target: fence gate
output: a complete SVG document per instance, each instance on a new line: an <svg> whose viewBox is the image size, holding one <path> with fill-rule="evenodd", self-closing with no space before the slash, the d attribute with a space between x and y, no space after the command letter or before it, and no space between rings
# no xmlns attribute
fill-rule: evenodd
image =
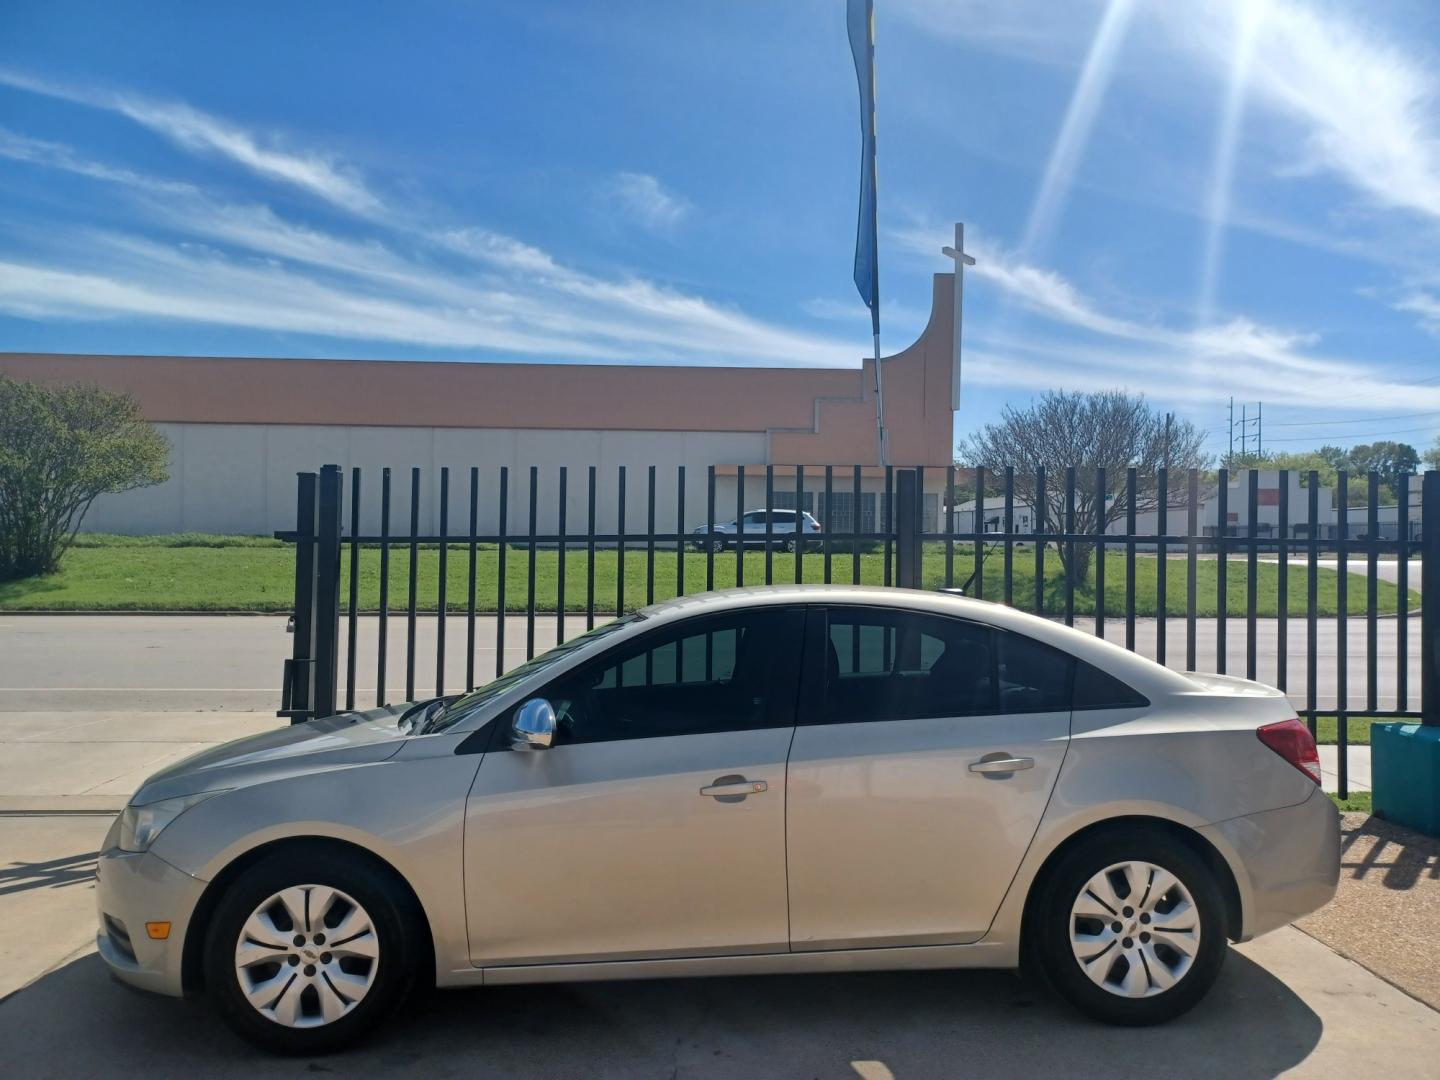
<svg viewBox="0 0 1440 1080"><path fill-rule="evenodd" d="M350 469L348 501L339 466L299 474L295 530L275 533L296 547L293 652L285 664L281 714L294 721L469 689L616 613L671 596L730 586L794 581L956 589L1046 615L1186 670L1238 671L1286 690L1314 732L1320 718L1336 718L1340 794L1348 790L1348 717L1440 720L1440 472L1426 472L1421 485L1404 484L1398 506L1380 506L1381 478L1371 472L1363 489L1339 473L1332 521L1322 521L1317 473L1308 472L1304 504L1292 507L1290 473L1262 500L1258 472L1139 476L1135 470L1018 477L1016 470L831 467L739 467L718 477L735 492L717 501L717 469L707 468L688 492L685 466L615 470L602 500L598 468L493 470L468 469L468 492L451 490L451 469L410 469L404 507L392 506L392 470L380 470L379 492L363 490L361 469ZM403 661L390 627L404 618ZM416 662L433 656L433 684ZM926 477L934 506L926 529Z"/></svg>

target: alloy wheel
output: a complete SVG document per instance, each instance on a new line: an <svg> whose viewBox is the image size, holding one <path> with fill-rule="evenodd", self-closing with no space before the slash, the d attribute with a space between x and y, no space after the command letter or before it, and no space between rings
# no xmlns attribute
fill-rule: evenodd
<svg viewBox="0 0 1440 1080"><path fill-rule="evenodd" d="M1070 940L1074 959L1092 982L1108 992L1124 998L1151 998L1172 988L1188 974L1200 949L1201 917L1190 891L1173 873L1146 861L1128 861L1110 865L1089 879L1071 905Z"/></svg>
<svg viewBox="0 0 1440 1080"><path fill-rule="evenodd" d="M353 1010L374 985L380 962L379 941L371 917L352 897L327 885L309 884L282 889L257 906L244 924L235 949L234 966L240 988L253 1008L264 1017L287 1028L312 1028L332 1023Z"/></svg>

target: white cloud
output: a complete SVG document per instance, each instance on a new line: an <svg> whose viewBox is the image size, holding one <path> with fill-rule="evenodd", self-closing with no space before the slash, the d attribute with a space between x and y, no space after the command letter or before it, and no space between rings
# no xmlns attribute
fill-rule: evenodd
<svg viewBox="0 0 1440 1080"><path fill-rule="evenodd" d="M1260 102L1302 124L1305 130L1303 149L1291 162L1296 172L1332 171L1382 204L1440 218L1440 135L1435 108L1439 90L1432 61L1353 16L1363 8L1321 10L1282 0L1273 0L1256 32L1249 85ZM1199 18L1188 40L1206 50L1212 62L1228 64L1236 47L1237 20Z"/></svg>
<svg viewBox="0 0 1440 1080"><path fill-rule="evenodd" d="M353 171L327 156L278 149L277 143L181 104L156 103L127 94L52 83L0 67L0 84L114 112L150 128L196 154L218 154L260 176L311 192L381 228L377 237L349 238L285 220L266 205L226 203L195 188L86 159L72 148L0 129L0 155L120 185L151 223L180 238L176 244L116 233L37 235L43 256L9 260L0 269L0 309L29 317L170 319L478 351L584 359L790 365L858 366L863 335L852 342L787 329L750 317L740 310L633 276L601 276L563 265L547 252L512 237L479 227L422 225L389 211ZM691 210L688 202L645 174L622 173L612 181L611 193L633 219L656 232L672 228ZM196 237L219 246L211 248L187 242Z"/></svg>
<svg viewBox="0 0 1440 1080"><path fill-rule="evenodd" d="M971 242L978 264L968 271L1053 327L1082 332L1065 336L1039 333L981 335L966 347L965 376L996 385L1085 389L1121 385L1139 390L1218 401L1230 396L1241 381L1248 396L1285 401L1288 405L1329 409L1356 404L1376 410L1440 407L1440 386L1412 381L1419 364L1401 365L1391 374L1371 363L1313 353L1319 341L1316 335L1284 331L1242 317L1183 330L1107 312L1060 274L1025 263L1013 254L982 242ZM1406 309L1440 320L1440 300L1415 293Z"/></svg>
<svg viewBox="0 0 1440 1080"><path fill-rule="evenodd" d="M67 147L18 137L0 144L39 166L64 168L123 186L145 221L183 239L173 244L118 233L40 235L43 258L12 259L0 268L0 310L32 318L136 318L193 322L514 355L549 356L587 360L836 366L858 365L863 334L850 341L793 331L750 317L741 311L637 277L603 277L563 265L548 253L512 237L476 227L421 228L392 223L386 239L344 237L286 220L265 205L225 203L189 187L85 161Z"/></svg>
<svg viewBox="0 0 1440 1080"><path fill-rule="evenodd" d="M1397 310L1418 315L1422 326L1427 332L1440 337L1440 298L1422 290L1417 290L1407 294L1392 305Z"/></svg>
<svg viewBox="0 0 1440 1080"><path fill-rule="evenodd" d="M381 199L353 172L322 153L282 148L278 135L260 135L181 103L161 103L135 95L99 90L40 79L0 67L0 84L33 93L116 113L161 135L189 151L221 156L266 179L300 188L342 209L367 217L378 217L384 209Z"/></svg>
<svg viewBox="0 0 1440 1080"><path fill-rule="evenodd" d="M92 178L160 192L177 193L192 193L196 190L192 185L145 176L129 170L108 165L86 158L65 145L23 135L0 126L0 157L44 167L57 169Z"/></svg>
<svg viewBox="0 0 1440 1080"><path fill-rule="evenodd" d="M1062 3L1044 0L1029 4L1013 0L900 0L885 7L887 12L892 11L927 34L939 34L971 42L989 51L1049 65L1072 64L1076 58L1073 43L1094 31L1096 3L1086 3L1078 0Z"/></svg>
<svg viewBox="0 0 1440 1080"><path fill-rule="evenodd" d="M625 216L648 231L660 234L670 233L690 214L692 207L688 200L669 190L655 177L646 173L620 172L607 185L607 195Z"/></svg>
<svg viewBox="0 0 1440 1080"><path fill-rule="evenodd" d="M1287 122L1298 141L1286 139L1278 132L1266 142L1268 152L1279 156L1293 176L1323 172L1337 176L1379 204L1440 219L1440 86L1434 44L1417 35L1406 38L1371 21L1374 6L1285 0L1227 0L1187 4L1150 0L1138 8L1125 55L1126 69L1142 79L1174 79L1177 60L1199 66L1221 93L1239 55L1246 65L1245 93L1268 119ZM903 0L899 10L909 21L984 48L1074 64L1094 30L1097 11L1114 16L1125 0L1057 5L1051 0ZM1264 19L1250 17L1263 6Z"/></svg>

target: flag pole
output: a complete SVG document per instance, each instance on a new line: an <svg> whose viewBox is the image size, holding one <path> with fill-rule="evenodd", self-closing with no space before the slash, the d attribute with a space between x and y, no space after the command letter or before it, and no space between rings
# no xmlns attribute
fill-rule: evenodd
<svg viewBox="0 0 1440 1080"><path fill-rule="evenodd" d="M860 94L862 147L860 196L854 272L855 284L871 313L872 325L878 463L883 468L889 464L884 408L879 313L877 169L875 106L876 86L874 56L875 51L874 0L847 0L847 33L855 65Z"/></svg>

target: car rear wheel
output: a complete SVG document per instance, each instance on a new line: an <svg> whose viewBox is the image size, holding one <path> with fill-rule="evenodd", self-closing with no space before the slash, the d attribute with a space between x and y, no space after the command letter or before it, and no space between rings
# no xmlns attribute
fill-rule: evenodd
<svg viewBox="0 0 1440 1080"><path fill-rule="evenodd" d="M417 913L408 894L379 867L340 852L318 849L279 852L250 867L227 891L210 924L205 947L205 984L223 1019L242 1037L270 1051L286 1054L328 1053L356 1040L394 1010L412 987L418 953Z"/></svg>
<svg viewBox="0 0 1440 1080"><path fill-rule="evenodd" d="M1147 1025L1168 1021L1190 1009L1206 994L1219 972L1227 950L1222 894L1210 871L1192 849L1159 831L1128 829L1086 839L1065 855L1050 876L1040 907L1040 958L1051 983L1074 1006L1097 1019L1119 1025Z"/></svg>

